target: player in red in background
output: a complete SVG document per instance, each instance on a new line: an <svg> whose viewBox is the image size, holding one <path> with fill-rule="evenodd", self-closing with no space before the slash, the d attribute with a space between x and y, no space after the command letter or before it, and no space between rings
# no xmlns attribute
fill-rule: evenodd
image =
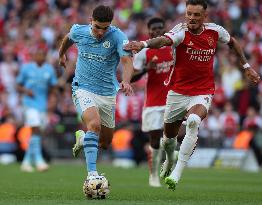
<svg viewBox="0 0 262 205"><path fill-rule="evenodd" d="M144 42L131 42L125 46L125 50L139 51L143 48L159 48L172 45L175 49L176 53L176 61L174 69L170 73L170 75L166 83L169 83L170 90L168 93L164 119L164 137L163 144L166 152L172 152L173 150L168 148L175 144L175 139L184 117L186 117L186 134L181 145L178 157L178 161L175 168L169 177L169 170L161 170L166 177L165 182L171 190L175 190L176 186L180 179L184 168L188 161L197 141L198 129L201 122L206 116L210 106L215 87L214 86L213 61L217 46L217 42L221 42L227 44L238 57L246 75L253 83L258 83L260 79L259 75L249 65L243 51L235 38L231 37L227 31L222 27L213 23L204 23L207 13L207 3L203 0L188 0L186 3L186 12L185 17L186 23L182 23L177 25L170 31L163 36L156 38L150 39Z"/></svg>
<svg viewBox="0 0 262 205"><path fill-rule="evenodd" d="M166 78L171 66L173 66L174 62L172 53L172 49L170 46L166 46L159 49L155 49L145 48L135 55L133 65L134 63L135 72L131 81L135 81L142 77L147 72L147 77L146 92L143 111L142 116L142 132L148 132L149 135L150 145L148 152L148 160L150 176L149 177L149 185L153 187L159 187L161 186L158 172L161 158L160 139L163 135L163 130L164 114L166 99L168 88L164 85L164 81ZM147 24L149 35L152 39L160 36L165 33L165 22L162 18L154 17L149 20ZM173 162L174 154L166 156Z"/></svg>

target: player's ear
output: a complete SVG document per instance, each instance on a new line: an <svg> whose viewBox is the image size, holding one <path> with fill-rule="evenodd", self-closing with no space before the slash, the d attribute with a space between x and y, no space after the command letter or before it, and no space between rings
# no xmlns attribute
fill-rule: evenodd
<svg viewBox="0 0 262 205"><path fill-rule="evenodd" d="M206 9L204 12L204 18L206 19L208 17L208 13Z"/></svg>
<svg viewBox="0 0 262 205"><path fill-rule="evenodd" d="M90 24L92 24L93 18L91 16L89 19Z"/></svg>

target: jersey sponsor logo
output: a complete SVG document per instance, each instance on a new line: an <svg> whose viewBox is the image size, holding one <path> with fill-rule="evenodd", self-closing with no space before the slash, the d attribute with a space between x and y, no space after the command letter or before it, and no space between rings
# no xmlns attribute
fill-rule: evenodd
<svg viewBox="0 0 262 205"><path fill-rule="evenodd" d="M99 61L97 62L102 62L106 61L107 58L103 56L95 54L89 53L87 53L81 52L80 55L85 58L92 60Z"/></svg>
<svg viewBox="0 0 262 205"><path fill-rule="evenodd" d="M105 41L103 44L103 47L106 48L110 48L110 42L109 41Z"/></svg>
<svg viewBox="0 0 262 205"><path fill-rule="evenodd" d="M206 62L210 61L212 57L215 53L216 49L215 48L213 49L195 49L188 47L187 48L186 53L189 54L190 54L190 56L189 60L197 61Z"/></svg>

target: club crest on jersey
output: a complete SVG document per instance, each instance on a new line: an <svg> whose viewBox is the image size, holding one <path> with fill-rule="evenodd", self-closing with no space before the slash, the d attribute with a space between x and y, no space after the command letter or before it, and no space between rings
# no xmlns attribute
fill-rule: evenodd
<svg viewBox="0 0 262 205"><path fill-rule="evenodd" d="M188 45L189 46L193 46L194 44L191 40Z"/></svg>
<svg viewBox="0 0 262 205"><path fill-rule="evenodd" d="M210 47L211 45L211 48L214 44L214 39L212 37L208 37L208 43Z"/></svg>
<svg viewBox="0 0 262 205"><path fill-rule="evenodd" d="M109 41L105 41L103 44L103 47L106 48L110 48L110 42Z"/></svg>

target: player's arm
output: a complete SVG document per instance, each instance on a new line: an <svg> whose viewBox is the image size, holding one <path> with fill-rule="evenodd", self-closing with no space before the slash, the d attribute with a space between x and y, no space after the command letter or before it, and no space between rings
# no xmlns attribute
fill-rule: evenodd
<svg viewBox="0 0 262 205"><path fill-rule="evenodd" d="M121 58L121 62L123 66L122 82L120 84L120 89L127 95L131 95L133 92L133 90L130 84L131 79L134 71L132 62L132 58L129 56L122 56Z"/></svg>
<svg viewBox="0 0 262 205"><path fill-rule="evenodd" d="M151 61L147 63L147 54L146 56L147 49L143 49L138 53L134 55L133 59L133 63L134 71L131 81L131 83L138 81L146 72L147 74L149 67L150 69L149 65L151 65Z"/></svg>
<svg viewBox="0 0 262 205"><path fill-rule="evenodd" d="M33 97L34 95L32 91L32 90L26 88L21 84L17 84L16 86L16 90L20 93Z"/></svg>
<svg viewBox="0 0 262 205"><path fill-rule="evenodd" d="M173 43L171 39L165 36L160 36L162 37L153 38L146 41L132 41L127 44L124 46L124 50L131 51L133 51L138 52L144 48L160 48L164 46L169 46L173 44Z"/></svg>
<svg viewBox="0 0 262 205"><path fill-rule="evenodd" d="M142 71L138 70L135 69L133 75L131 79L131 83L135 82L141 79L143 75L147 73L148 71L147 67L146 69L145 67Z"/></svg>
<svg viewBox="0 0 262 205"><path fill-rule="evenodd" d="M239 58L242 65L245 71L245 74L252 82L257 83L259 82L260 78L259 74L253 69L251 67L248 63L248 62L245 56L244 52L239 43L235 38L231 37L229 42L228 45L234 52L238 58Z"/></svg>
<svg viewBox="0 0 262 205"><path fill-rule="evenodd" d="M69 38L69 34L67 34L63 39L59 49L59 65L65 68L66 68L66 57L65 55L66 51L75 43Z"/></svg>

